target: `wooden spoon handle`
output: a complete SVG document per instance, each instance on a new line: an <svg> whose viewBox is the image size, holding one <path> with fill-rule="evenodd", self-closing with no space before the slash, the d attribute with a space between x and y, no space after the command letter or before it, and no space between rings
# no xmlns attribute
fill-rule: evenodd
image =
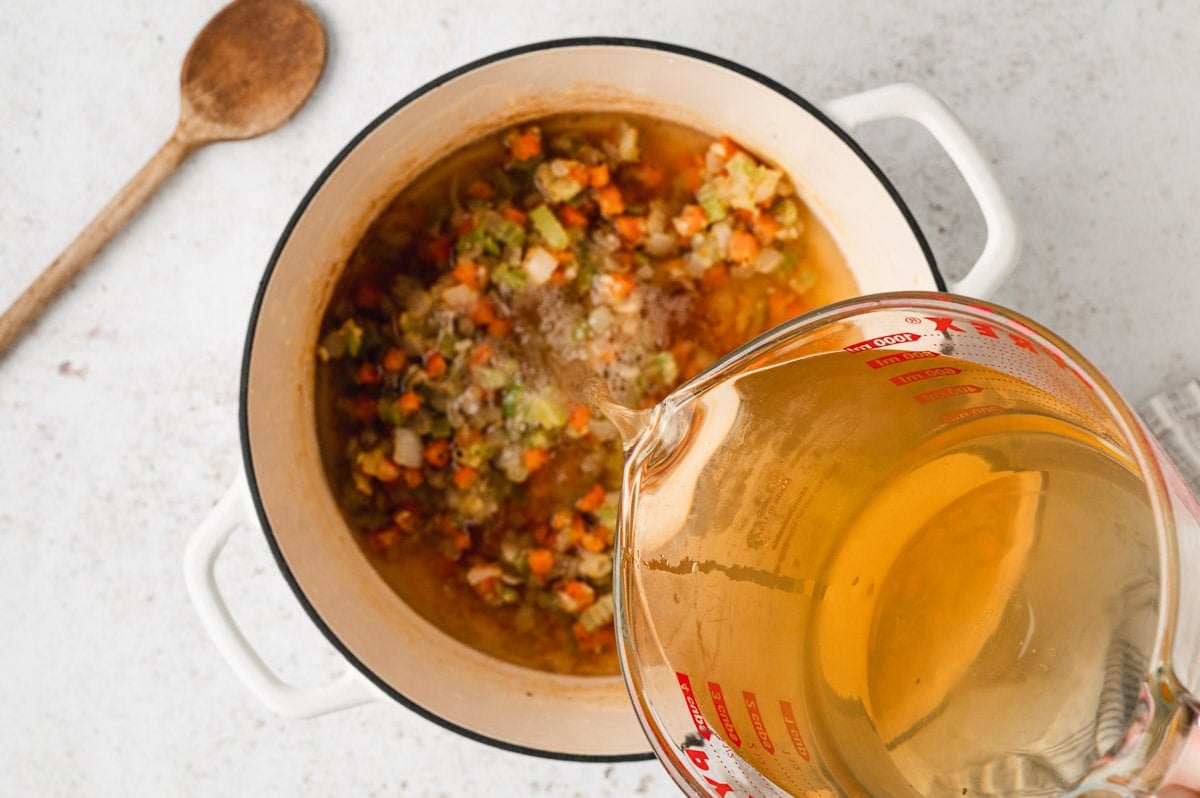
<svg viewBox="0 0 1200 798"><path fill-rule="evenodd" d="M48 267L35 280L0 317L0 356L44 310L55 296L71 283L101 249L106 245L189 154L197 148L197 142L177 130L148 162L120 191Z"/></svg>

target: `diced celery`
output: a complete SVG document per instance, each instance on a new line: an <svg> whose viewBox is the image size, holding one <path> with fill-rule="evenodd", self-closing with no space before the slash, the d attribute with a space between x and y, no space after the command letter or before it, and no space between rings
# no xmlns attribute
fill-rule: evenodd
<svg viewBox="0 0 1200 798"><path fill-rule="evenodd" d="M515 269L505 265L500 265L493 271L491 276L494 282L507 287L515 291L519 291L525 287L527 283L527 277L523 269Z"/></svg>
<svg viewBox="0 0 1200 798"><path fill-rule="evenodd" d="M675 357L671 351L662 351L651 357L651 368L665 385L673 385L679 376L679 369Z"/></svg>
<svg viewBox="0 0 1200 798"><path fill-rule="evenodd" d="M482 366L475 368L472 373L475 383L485 390L497 390L503 387L509 383L511 376L500 369Z"/></svg>
<svg viewBox="0 0 1200 798"><path fill-rule="evenodd" d="M569 245L569 238L565 230L553 212L547 205L543 204L530 211L529 216L535 227L545 241L547 245L553 249L563 249Z"/></svg>
<svg viewBox="0 0 1200 798"><path fill-rule="evenodd" d="M522 441L523 446L527 448L542 449L549 449L554 443L553 437L548 430L544 429L538 428L525 435Z"/></svg>
<svg viewBox="0 0 1200 798"><path fill-rule="evenodd" d="M352 357L357 357L361 351L363 342L363 330L352 318L346 320L341 327L339 331L345 344L345 353Z"/></svg>
<svg viewBox="0 0 1200 798"><path fill-rule="evenodd" d="M727 209L720 199L715 185L711 183L704 183L696 192L696 198L710 222L717 222L727 217Z"/></svg>
<svg viewBox="0 0 1200 798"><path fill-rule="evenodd" d="M433 420L432 427L429 434L435 438L447 438L451 436L453 430L449 419L442 415L439 415Z"/></svg>
<svg viewBox="0 0 1200 798"><path fill-rule="evenodd" d="M497 240L509 246L519 249L524 246L526 234L524 228L512 221L495 214L487 216L487 230Z"/></svg>
<svg viewBox="0 0 1200 798"><path fill-rule="evenodd" d="M553 397L545 395L540 395L529 398L525 410L526 416L532 421L547 429L557 429L565 426L570 416L570 411L566 404Z"/></svg>
<svg viewBox="0 0 1200 798"><path fill-rule="evenodd" d="M388 424L395 426L399 426L403 423L404 417L400 410L397 407L393 398L381 397L377 402L377 414L381 420Z"/></svg>
<svg viewBox="0 0 1200 798"><path fill-rule="evenodd" d="M505 389L502 396L501 405L503 417L507 419L511 419L517 415L523 389L520 384L512 384Z"/></svg>
<svg viewBox="0 0 1200 798"><path fill-rule="evenodd" d="M482 228L476 228L459 237L456 243L456 251L460 253L475 253L480 252L494 256L501 254L501 249L494 239Z"/></svg>

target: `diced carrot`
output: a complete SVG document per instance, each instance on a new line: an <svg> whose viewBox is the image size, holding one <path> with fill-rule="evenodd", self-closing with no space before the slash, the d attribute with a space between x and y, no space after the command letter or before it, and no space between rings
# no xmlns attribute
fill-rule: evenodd
<svg viewBox="0 0 1200 798"><path fill-rule="evenodd" d="M450 442L445 439L437 439L427 444L424 450L424 458L428 463L436 468L440 468L446 466L450 460Z"/></svg>
<svg viewBox="0 0 1200 798"><path fill-rule="evenodd" d="M469 446L481 440L483 436L480 431L467 425L464 425L455 430L454 439L457 446L462 447Z"/></svg>
<svg viewBox="0 0 1200 798"><path fill-rule="evenodd" d="M560 531L568 527L572 523L573 514L568 510L559 510L554 512L550 519L550 526L555 531Z"/></svg>
<svg viewBox="0 0 1200 798"><path fill-rule="evenodd" d="M351 408L351 414L354 419L362 423L368 422L376 418L377 412L377 404L376 400L368 396L360 396L355 399Z"/></svg>
<svg viewBox="0 0 1200 798"><path fill-rule="evenodd" d="M589 513L595 512L603 503L605 499L606 493L602 485L597 482L579 499L575 503L575 507L582 512Z"/></svg>
<svg viewBox="0 0 1200 798"><path fill-rule="evenodd" d="M400 530L394 527L388 526L366 535L366 541L371 548L376 551L382 551L396 544L400 540L401 534Z"/></svg>
<svg viewBox="0 0 1200 798"><path fill-rule="evenodd" d="M371 309L377 308L382 297L382 291L376 283L370 280L364 280L356 286L355 293L355 304L361 307Z"/></svg>
<svg viewBox="0 0 1200 798"><path fill-rule="evenodd" d="M588 173L588 182L592 187L601 188L609 184L610 180L609 166L605 163L600 164L589 168Z"/></svg>
<svg viewBox="0 0 1200 798"><path fill-rule="evenodd" d="M704 229L708 223L708 218L701 206L694 204L684 205L679 215L673 221L673 226L679 235L689 238Z"/></svg>
<svg viewBox="0 0 1200 798"><path fill-rule="evenodd" d="M623 273L615 273L610 276L611 280L611 292L614 297L618 299L623 299L628 297L632 292L636 285L636 281L631 275Z"/></svg>
<svg viewBox="0 0 1200 798"><path fill-rule="evenodd" d="M566 582L558 587L556 591L559 595L560 601L569 612L581 612L595 602L595 592L593 587L582 581L574 579Z"/></svg>
<svg viewBox="0 0 1200 798"><path fill-rule="evenodd" d="M693 165L683 169L678 175L677 180L679 187L690 193L695 192L703 183L703 178L700 169Z"/></svg>
<svg viewBox="0 0 1200 798"><path fill-rule="evenodd" d="M570 409L570 415L568 421L568 426L573 430L580 433L585 432L589 429L589 425L591 412L588 405L581 403L572 403Z"/></svg>
<svg viewBox="0 0 1200 798"><path fill-rule="evenodd" d="M600 212L604 215L610 217L623 213L625 209L625 203L619 188L611 183L597 190L596 195L596 199Z"/></svg>
<svg viewBox="0 0 1200 798"><path fill-rule="evenodd" d="M424 481L424 476L419 468L403 468L401 478L409 488L415 488L420 486Z"/></svg>
<svg viewBox="0 0 1200 798"><path fill-rule="evenodd" d="M568 170L567 175L572 181L585 187L589 184L590 180L589 168L585 164L579 163L574 163Z"/></svg>
<svg viewBox="0 0 1200 798"><path fill-rule="evenodd" d="M469 318L477 325L485 325L496 318L493 306L490 300L485 296L480 296L472 308L469 314Z"/></svg>
<svg viewBox="0 0 1200 798"><path fill-rule="evenodd" d="M587 532L587 527L582 515L576 513L571 516L570 531L570 539L572 543L579 543Z"/></svg>
<svg viewBox="0 0 1200 798"><path fill-rule="evenodd" d="M371 362L362 362L356 371L355 376L355 382L362 385L371 385L379 383L382 379L383 369L378 365Z"/></svg>
<svg viewBox="0 0 1200 798"><path fill-rule="evenodd" d="M607 348L599 353L599 358L603 363L610 364L615 362L617 356L615 350L611 348Z"/></svg>
<svg viewBox="0 0 1200 798"><path fill-rule="evenodd" d="M645 231L645 226L642 218L633 216L618 216L615 220L615 225L618 233L624 243L631 247L635 246L639 243L643 236Z"/></svg>
<svg viewBox="0 0 1200 798"><path fill-rule="evenodd" d="M512 138L510 145L510 153L514 161L526 161L540 154L542 150L541 131L537 128L528 128Z"/></svg>
<svg viewBox="0 0 1200 798"><path fill-rule="evenodd" d="M501 215L507 220L523 227L527 224L527 214L511 205L506 203L500 210Z"/></svg>
<svg viewBox="0 0 1200 798"><path fill-rule="evenodd" d="M607 545L603 538L595 534L589 532L584 534L581 538L580 542L580 546L587 551L598 553L604 550Z"/></svg>
<svg viewBox="0 0 1200 798"><path fill-rule="evenodd" d="M546 464L550 458L550 454L548 450L543 448L531 448L525 450L523 454L523 460L525 467L531 471L536 471Z"/></svg>
<svg viewBox="0 0 1200 798"><path fill-rule="evenodd" d="M456 236L461 237L466 235L475 229L475 222L473 218L468 217L454 227L454 232Z"/></svg>
<svg viewBox="0 0 1200 798"><path fill-rule="evenodd" d="M493 352L492 348L486 343L481 343L476 345L471 354L469 360L472 365L481 365L489 361L492 356Z"/></svg>
<svg viewBox="0 0 1200 798"><path fill-rule="evenodd" d="M460 490L464 490L471 486L478 478L478 471L472 467L466 466L461 466L455 470L453 477L453 482Z"/></svg>
<svg viewBox="0 0 1200 798"><path fill-rule="evenodd" d="M583 213L573 206L567 205L563 205L559 210L559 217L565 227L572 228L586 228L588 224L588 219Z"/></svg>
<svg viewBox="0 0 1200 798"><path fill-rule="evenodd" d="M759 249L758 241L753 234L740 230L732 233L729 243L729 256L731 260L740 263L749 263L758 255Z"/></svg>
<svg viewBox="0 0 1200 798"><path fill-rule="evenodd" d="M420 409L423 401L420 395L413 391L407 391L397 398L395 404L397 409L404 413L413 413Z"/></svg>
<svg viewBox="0 0 1200 798"><path fill-rule="evenodd" d="M551 528L547 525L544 524L534 527L532 534L535 541L542 545L544 545L551 541L552 537L553 537Z"/></svg>
<svg viewBox="0 0 1200 798"><path fill-rule="evenodd" d="M457 263L452 272L453 275L458 282L473 288L480 289L482 283L478 264L467 258L462 258Z"/></svg>
<svg viewBox="0 0 1200 798"><path fill-rule="evenodd" d="M455 530L453 537L453 548L458 553L465 551L471 547L471 538L469 532L460 528Z"/></svg>
<svg viewBox="0 0 1200 798"><path fill-rule="evenodd" d="M382 359L382 366L385 371L390 372L400 372L407 364L407 354L402 350L395 347L391 347L385 353Z"/></svg>
<svg viewBox="0 0 1200 798"><path fill-rule="evenodd" d="M501 318L497 317L487 324L487 332L490 336L499 338L507 336L513 330L514 322L510 319Z"/></svg>
<svg viewBox="0 0 1200 798"><path fill-rule="evenodd" d="M615 630L613 625L609 623L590 632L585 629L581 623L577 622L572 626L573 634L580 649L586 651L599 652L615 646Z"/></svg>
<svg viewBox="0 0 1200 798"><path fill-rule="evenodd" d="M480 199L490 199L495 196L495 190L493 186L484 180L475 180L467 187L467 192L469 196Z"/></svg>
<svg viewBox="0 0 1200 798"><path fill-rule="evenodd" d="M766 245L771 243L781 228L781 224L778 221L772 214L764 212L760 212L755 217L753 221L753 227L755 235L761 244Z"/></svg>
<svg viewBox="0 0 1200 798"><path fill-rule="evenodd" d="M724 160L728 160L734 156L740 149L739 145L731 138L727 135L723 135L717 142L717 154Z"/></svg>
<svg viewBox="0 0 1200 798"><path fill-rule="evenodd" d="M434 351L426 355L425 362L425 371L431 377L436 378L444 375L447 370L447 364L443 355L439 352Z"/></svg>
<svg viewBox="0 0 1200 798"><path fill-rule="evenodd" d="M379 463L376 467L375 474L376 478L385 483L390 483L395 481L401 477L401 470L400 466L390 459L385 457Z"/></svg>
<svg viewBox="0 0 1200 798"><path fill-rule="evenodd" d="M704 272L701 281L702 285L707 288L715 288L723 286L728 282L729 276L729 272L724 263L715 263Z"/></svg>
<svg viewBox="0 0 1200 798"><path fill-rule="evenodd" d="M634 178L645 187L651 189L655 188L661 184L663 179L663 172L659 167L651 163L645 162L641 162L634 168L633 173Z"/></svg>
<svg viewBox="0 0 1200 798"><path fill-rule="evenodd" d="M426 259L438 263L442 263L448 259L452 246L451 238L446 235L440 235L424 242L420 249L421 255Z"/></svg>
<svg viewBox="0 0 1200 798"><path fill-rule="evenodd" d="M544 548L532 548L527 555L527 563L531 573L538 576L543 576L549 572L553 566L554 562L554 553L550 549Z"/></svg>
<svg viewBox="0 0 1200 798"><path fill-rule="evenodd" d="M780 324L804 312L805 308L801 302L786 292L780 291L772 291L767 295L768 309L768 323L773 326Z"/></svg>

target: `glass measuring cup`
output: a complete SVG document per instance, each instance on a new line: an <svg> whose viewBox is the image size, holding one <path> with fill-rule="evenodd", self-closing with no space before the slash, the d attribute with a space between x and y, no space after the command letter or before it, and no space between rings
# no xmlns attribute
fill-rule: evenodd
<svg viewBox="0 0 1200 798"><path fill-rule="evenodd" d="M628 447L620 523L617 611L623 671L641 722L660 759L683 790L698 795L1139 795L1179 779L1184 740L1195 731L1200 688L1200 507L1129 407L1073 348L1026 318L996 306L946 295L907 293L853 299L799 318L738 350L633 422L642 427Z"/></svg>

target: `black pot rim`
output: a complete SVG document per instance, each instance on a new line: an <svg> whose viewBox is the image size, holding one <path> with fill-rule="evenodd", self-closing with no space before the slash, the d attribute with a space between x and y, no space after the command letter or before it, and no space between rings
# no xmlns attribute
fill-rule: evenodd
<svg viewBox="0 0 1200 798"><path fill-rule="evenodd" d="M616 755L591 755L569 754L517 745L484 735L451 722L417 704L381 679L350 650L318 613L285 561L266 513L255 475L253 458L249 443L248 416L248 394L249 368L257 323L267 288L282 251L296 226L315 196L334 172L362 140L397 112L440 86L464 74L499 61L539 51L583 46L626 47L655 50L698 60L730 70L771 89L810 113L840 138L864 163L885 188L906 220L923 252L939 290L946 291L946 286L927 241L906 204L882 171L852 138L813 104L780 83L736 62L688 47L650 40L620 37L579 37L548 40L504 50L468 63L428 82L405 96L375 118L342 148L309 188L285 227L270 257L253 304L244 345L239 394L239 433L245 471L252 500L265 537L278 567L309 618L342 656L377 687L393 699L424 718L470 739L508 751L562 761L605 763L653 760L651 751Z"/></svg>

